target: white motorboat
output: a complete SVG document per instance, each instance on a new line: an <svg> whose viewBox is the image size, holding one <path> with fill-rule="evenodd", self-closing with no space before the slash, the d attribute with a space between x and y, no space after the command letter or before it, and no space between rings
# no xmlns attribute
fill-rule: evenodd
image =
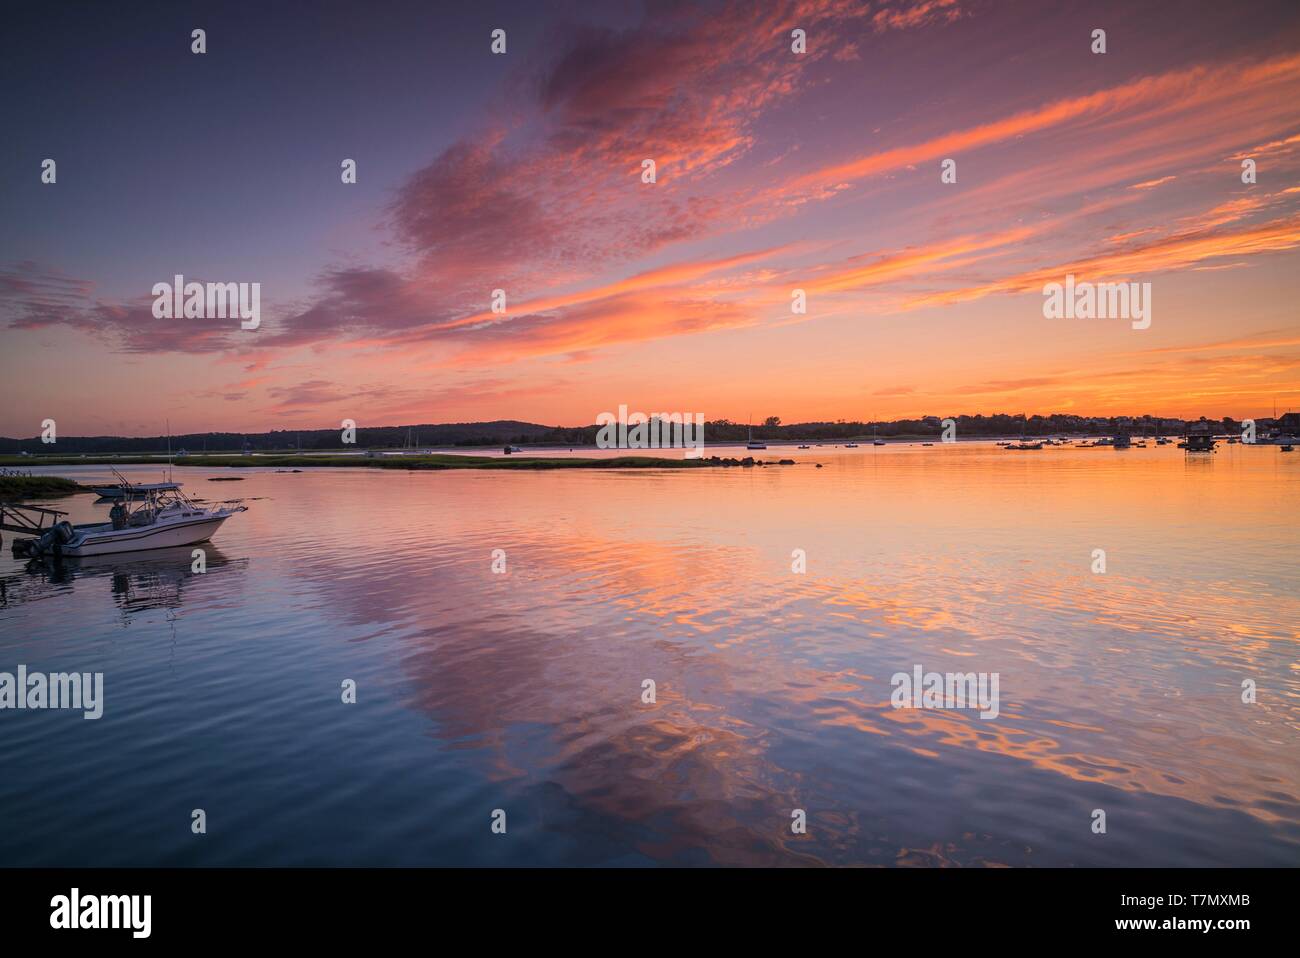
<svg viewBox="0 0 1300 958"><path fill-rule="evenodd" d="M115 499L142 499L150 491L169 491L179 489L180 483L164 483L140 484L125 482L120 482L109 485L92 485L88 487L102 498Z"/></svg>
<svg viewBox="0 0 1300 958"><path fill-rule="evenodd" d="M181 492L179 483L133 485L124 481L122 497L113 505L108 523L75 524L62 520L45 529L39 538L16 540L13 545L14 556L34 558L47 555L77 557L96 556L190 545L209 540L229 517L248 508L238 503L220 503L210 506L197 504ZM137 503L135 492L141 493Z"/></svg>

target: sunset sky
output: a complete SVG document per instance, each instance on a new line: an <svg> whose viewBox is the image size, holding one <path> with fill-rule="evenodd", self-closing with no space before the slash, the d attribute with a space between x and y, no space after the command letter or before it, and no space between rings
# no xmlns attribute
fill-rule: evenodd
<svg viewBox="0 0 1300 958"><path fill-rule="evenodd" d="M63 435L185 432L512 419L578 426L619 407L799 421L1007 412L1261 416L1300 405L1300 4L1057 3L962 0L688 3L602 2L69 5L7 13L0 60L4 148L0 153L0 435L31 437L52 417ZM152 287L180 273L188 280L261 283L262 327L242 331L237 320L154 318ZM1151 283L1152 327L1135 331L1127 320L1044 319L1043 285L1076 279ZM207 30L207 53L191 54L191 29ZM357 160L358 183L341 183L343 159ZM807 292L807 314L791 314L793 289ZM57 183L41 183L43 159L57 160ZM505 55L489 50L494 28L507 31ZM506 314L489 311L494 288L506 290ZM1242 159L1256 160L1258 182L1242 183ZM807 53L791 52L793 29L807 31ZM956 160L957 183L940 182L944 159ZM1106 30L1107 53L1091 52L1093 29ZM656 161L657 182L641 182L645 158Z"/></svg>

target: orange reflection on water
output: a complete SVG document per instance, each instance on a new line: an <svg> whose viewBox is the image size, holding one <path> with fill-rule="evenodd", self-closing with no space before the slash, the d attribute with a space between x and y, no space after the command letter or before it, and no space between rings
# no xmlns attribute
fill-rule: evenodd
<svg viewBox="0 0 1300 958"><path fill-rule="evenodd" d="M249 475L250 494L275 492L259 516L268 529L316 524L312 542L279 538L272 562L292 565L296 583L337 615L391 644L407 684L406 701L430 720L430 735L501 786L535 788L611 842L658 861L761 864L1110 863L1227 863L1238 853L1259 862L1300 849L1300 679L1296 654L1300 604L1294 529L1300 471L1274 449L1228 447L1196 464L1177 449L1053 449L1019 455L987 444L798 452L799 466L657 472L362 474ZM890 677L920 664L926 671L997 672L1001 715L891 708ZM1101 805L1151 836L1088 844L1087 811ZM793 808L809 810L809 836L789 832ZM508 575L490 573L490 552L500 547L510 558ZM1258 683L1258 703L1241 702L1242 680ZM1106 550L1107 573L1092 573L1093 549ZM643 680L656 682L656 703L640 702ZM793 550L805 551L807 573L791 571ZM230 536L262 534L252 522Z"/></svg>

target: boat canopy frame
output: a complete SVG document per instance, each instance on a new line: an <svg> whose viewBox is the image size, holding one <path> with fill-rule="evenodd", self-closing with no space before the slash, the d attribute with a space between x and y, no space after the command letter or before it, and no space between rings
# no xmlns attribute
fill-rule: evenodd
<svg viewBox="0 0 1300 958"><path fill-rule="evenodd" d="M152 484L133 484L117 470L113 469L114 476L119 480L119 485L129 493L116 503L124 508L124 525L151 525L161 512L173 506L186 510L192 510L196 513L217 510L229 506L231 512L245 511L247 507L242 505L242 499L226 500L220 502L199 504L182 491L180 483L171 482Z"/></svg>

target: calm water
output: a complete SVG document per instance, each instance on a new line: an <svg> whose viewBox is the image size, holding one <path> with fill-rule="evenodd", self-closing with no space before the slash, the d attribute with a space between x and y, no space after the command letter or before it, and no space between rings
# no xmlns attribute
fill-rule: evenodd
<svg viewBox="0 0 1300 958"><path fill-rule="evenodd" d="M106 705L97 723L65 711L0 711L0 865L433 865L809 865L1300 865L1300 533L1300 454L1230 445L1199 459L1176 449L1056 449L1014 454L985 443L952 446L767 451L801 460L797 467L626 472L175 471L194 496L248 500L209 546L207 573L191 574L189 550L85 561L60 573L24 571L3 546L0 669L103 671ZM924 670L1000 673L1001 715L890 708L891 674ZM107 514L85 496L67 500L77 522ZM206 809L208 834L190 834L193 808ZM808 834L790 833L793 808L807 810ZM358 704L340 702L342 680L358 682ZM491 834L492 810L506 810L508 834ZM791 573L792 550L806 550L807 574ZM657 703L641 704L642 680L657 682ZM1240 702L1245 678L1257 681L1257 704ZM507 574L491 572L493 549L506 550ZM1091 811L1106 811L1107 834L1093 835ZM1090 571L1097 548L1106 550L1107 574ZM90 466L58 473L101 478L107 470ZM132 478L157 479L157 468L133 467Z"/></svg>

